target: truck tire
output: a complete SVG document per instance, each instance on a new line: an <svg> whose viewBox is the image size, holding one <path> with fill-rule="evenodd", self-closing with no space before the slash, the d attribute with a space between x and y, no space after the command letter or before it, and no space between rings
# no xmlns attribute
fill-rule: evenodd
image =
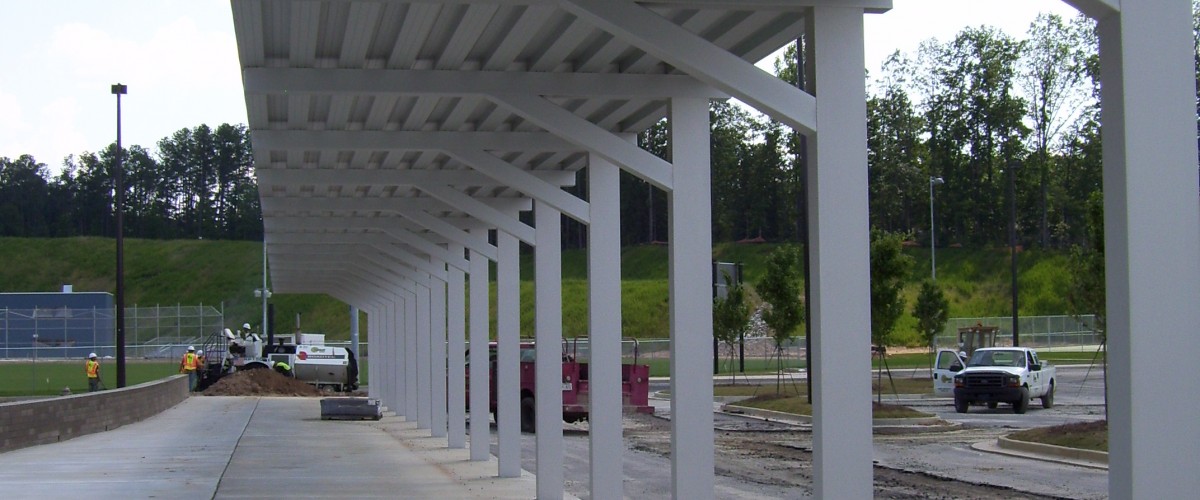
<svg viewBox="0 0 1200 500"><path fill-rule="evenodd" d="M522 432L533 433L536 431L536 412L534 398L530 396L526 396L521 399L520 406L520 428Z"/></svg>
<svg viewBox="0 0 1200 500"><path fill-rule="evenodd" d="M1020 399L1013 403L1013 409L1015 414L1024 414L1028 410L1030 398L1029 397L1028 388L1022 386L1020 393Z"/></svg>
<svg viewBox="0 0 1200 500"><path fill-rule="evenodd" d="M996 409L998 406L998 402L994 401L989 401L986 406L990 409Z"/></svg>
<svg viewBox="0 0 1200 500"><path fill-rule="evenodd" d="M1046 394L1041 397L1041 400L1043 408L1048 409L1052 408L1054 404L1055 383L1051 380L1050 386Z"/></svg>
<svg viewBox="0 0 1200 500"><path fill-rule="evenodd" d="M967 413L969 408L969 402L963 399L955 398L954 403L955 409L957 413Z"/></svg>

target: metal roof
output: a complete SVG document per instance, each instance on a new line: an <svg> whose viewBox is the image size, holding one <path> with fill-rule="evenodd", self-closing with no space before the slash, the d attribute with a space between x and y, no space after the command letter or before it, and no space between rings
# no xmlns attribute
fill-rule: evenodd
<svg viewBox="0 0 1200 500"><path fill-rule="evenodd" d="M546 131L556 123L530 114L533 108L551 103L561 110L615 134L640 132L665 117L669 95L725 96L648 53L562 9L558 2L516 0L432 2L330 0L233 0L233 11L272 273L278 292L313 288L303 279L312 263L294 252L296 246L333 242L378 241L379 227L437 244L449 242L445 233L431 229L432 217L461 229L482 223L462 208L471 202L507 217L532 207L527 195L506 182L515 166L555 188L574 184L576 171L587 165L588 147ZM793 40L805 23L805 8L786 1L659 1L640 4L652 12L746 61L756 62ZM429 257L430 247L397 241L373 245L396 245L413 255ZM496 159L504 162L486 170L478 166ZM329 252L344 253L346 246L332 246Z"/></svg>

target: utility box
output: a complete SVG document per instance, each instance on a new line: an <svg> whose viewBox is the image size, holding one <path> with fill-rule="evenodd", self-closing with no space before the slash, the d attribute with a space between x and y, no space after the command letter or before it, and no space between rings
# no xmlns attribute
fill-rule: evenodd
<svg viewBox="0 0 1200 500"><path fill-rule="evenodd" d="M344 419L367 419L378 420L382 418L382 410L379 399L360 397L338 397L321 399L321 420Z"/></svg>
<svg viewBox="0 0 1200 500"><path fill-rule="evenodd" d="M305 345L314 345L321 346L325 345L325 334L299 333L296 344Z"/></svg>

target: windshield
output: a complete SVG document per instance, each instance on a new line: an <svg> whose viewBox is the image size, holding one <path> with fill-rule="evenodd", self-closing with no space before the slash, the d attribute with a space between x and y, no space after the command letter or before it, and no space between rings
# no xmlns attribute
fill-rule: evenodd
<svg viewBox="0 0 1200 500"><path fill-rule="evenodd" d="M1023 351L1015 350L978 350L973 354L967 364L972 367L979 366L1025 367L1025 356Z"/></svg>

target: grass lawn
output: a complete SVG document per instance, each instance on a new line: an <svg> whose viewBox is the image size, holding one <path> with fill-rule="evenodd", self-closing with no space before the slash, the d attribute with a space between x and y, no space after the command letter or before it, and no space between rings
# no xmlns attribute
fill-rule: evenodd
<svg viewBox="0 0 1200 500"><path fill-rule="evenodd" d="M86 392L88 387L84 369L84 360L59 361L54 361L8 361L0 362L0 397L43 395L59 395L64 387L69 387L73 393ZM167 361L126 360L126 383L130 386L154 380L165 378L178 373L178 361ZM116 360L101 360L101 380L107 389L116 389ZM368 364L366 359L360 359L360 385L367 384Z"/></svg>
<svg viewBox="0 0 1200 500"><path fill-rule="evenodd" d="M806 396L790 396L780 397L773 395L762 395L736 403L737 405L808 416L812 415L812 407L806 401ZM915 410L911 408L896 405L880 404L872 402L873 418L917 418L932 417L933 415Z"/></svg>
<svg viewBox="0 0 1200 500"><path fill-rule="evenodd" d="M69 387L73 393L87 392L88 387L83 360L56 361L37 361L0 362L0 397L39 395L59 395L64 387ZM178 373L178 362L170 361L161 361L127 360L126 367L126 385L134 385L171 376ZM116 360L101 360L101 380L107 389L117 389Z"/></svg>
<svg viewBox="0 0 1200 500"><path fill-rule="evenodd" d="M1010 439L1097 451L1108 452L1108 429L1106 420L1092 422L1078 423L1025 430L1010 435Z"/></svg>

